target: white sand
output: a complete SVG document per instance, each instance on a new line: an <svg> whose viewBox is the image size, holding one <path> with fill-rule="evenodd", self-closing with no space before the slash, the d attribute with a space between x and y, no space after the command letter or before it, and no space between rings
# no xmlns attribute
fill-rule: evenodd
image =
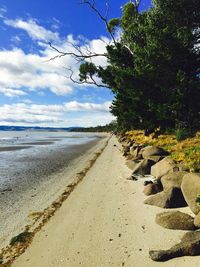
<svg viewBox="0 0 200 267"><path fill-rule="evenodd" d="M187 257L177 258L164 263L153 262L148 255L149 249L165 249L178 242L179 238L183 235L184 231L175 231L165 229L157 225L154 221L156 213L164 211L162 209L142 204L145 198L142 192L143 186L142 187L143 180L134 182L126 179L130 176L131 172L125 165L125 161L120 151L121 147L114 136L106 148L80 184L78 185L61 207L51 219L35 237L32 243L25 253L18 258L12 266L15 267L76 267L80 266L89 267L129 266L134 267L152 267L157 266L176 267L200 266L200 257ZM188 208L181 209L188 212ZM117 144L117 147L112 145Z"/></svg>

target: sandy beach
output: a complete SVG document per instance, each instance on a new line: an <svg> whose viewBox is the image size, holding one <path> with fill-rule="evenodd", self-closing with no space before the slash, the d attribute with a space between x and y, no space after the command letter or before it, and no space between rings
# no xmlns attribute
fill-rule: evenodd
<svg viewBox="0 0 200 267"><path fill-rule="evenodd" d="M53 217L45 224L41 231L36 234L31 244L25 252L13 263L12 267L76 267L80 266L89 267L107 267L111 266L150 267L159 266L174 267L199 266L200 257L186 257L178 258L162 263L152 261L148 255L149 249L165 249L177 243L185 231L177 231L165 229L159 226L155 222L155 215L163 210L159 208L142 204L145 198L142 192L144 179L136 181L126 180L130 177L131 171L125 166L125 160L122 156L121 147L116 138L112 137L107 146L81 182L77 186ZM188 208L181 208L185 212L190 213Z"/></svg>
<svg viewBox="0 0 200 267"><path fill-rule="evenodd" d="M12 166L6 166L10 169L9 178L5 186L0 187L0 248L5 247L10 242L11 238L23 230L25 226L31 224L33 220L29 215L35 212L41 212L53 202L58 196L62 194L64 188L73 180L75 175L82 170L89 160L92 159L97 150L104 146L107 138L100 138L104 136L100 134L99 138L95 139L84 144L74 145L59 147L58 149L52 150L48 147L43 145L44 149L48 152L44 152L39 155L26 154L22 151L22 156L15 161L11 162Z"/></svg>

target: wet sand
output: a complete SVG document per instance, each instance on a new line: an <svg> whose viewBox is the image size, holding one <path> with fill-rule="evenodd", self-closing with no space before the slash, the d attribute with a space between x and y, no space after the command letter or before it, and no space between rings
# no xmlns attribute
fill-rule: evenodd
<svg viewBox="0 0 200 267"><path fill-rule="evenodd" d="M4 147L0 147L0 152L14 151L18 150L27 149L31 147L32 146L8 146Z"/></svg>
<svg viewBox="0 0 200 267"><path fill-rule="evenodd" d="M32 212L41 211L52 203L62 191L65 186L71 182L75 174L80 171L83 166L94 154L97 149L105 143L106 138L102 138L91 141L87 144L66 146L61 147L56 151L51 151L51 153L44 153L37 156L22 157L15 162L17 169L10 172L7 182L0 189L0 248L5 247L13 236L19 233L25 225L31 223L31 219L27 216ZM15 180L11 178L15 176Z"/></svg>
<svg viewBox="0 0 200 267"><path fill-rule="evenodd" d="M23 143L21 144L28 145L49 145L55 143L52 141L37 141L33 142L29 142Z"/></svg>

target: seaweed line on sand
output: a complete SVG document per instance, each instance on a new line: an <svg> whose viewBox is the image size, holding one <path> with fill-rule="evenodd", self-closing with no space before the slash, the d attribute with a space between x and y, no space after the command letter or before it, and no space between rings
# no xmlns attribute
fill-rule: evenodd
<svg viewBox="0 0 200 267"><path fill-rule="evenodd" d="M87 173L107 146L111 136L110 136L103 147L100 151L95 153L94 157L90 160L87 166L80 172L76 174L76 178L68 185L60 196L56 200L52 202L52 204L41 212L35 212L29 215L33 217L33 223L26 226L23 232L16 236L12 238L9 245L4 248L0 251L0 267L10 267L16 258L23 254L28 247L31 243L36 233L40 231L41 229L50 219L55 213L62 205L64 201L68 198L71 193L75 188L83 179Z"/></svg>

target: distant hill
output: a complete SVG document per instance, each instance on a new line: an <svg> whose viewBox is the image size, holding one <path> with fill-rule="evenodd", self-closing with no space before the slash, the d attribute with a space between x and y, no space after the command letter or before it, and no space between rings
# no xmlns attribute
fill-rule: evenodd
<svg viewBox="0 0 200 267"><path fill-rule="evenodd" d="M31 126L0 126L0 131L73 131L73 129L82 129L82 127L71 127L61 128L47 127Z"/></svg>

